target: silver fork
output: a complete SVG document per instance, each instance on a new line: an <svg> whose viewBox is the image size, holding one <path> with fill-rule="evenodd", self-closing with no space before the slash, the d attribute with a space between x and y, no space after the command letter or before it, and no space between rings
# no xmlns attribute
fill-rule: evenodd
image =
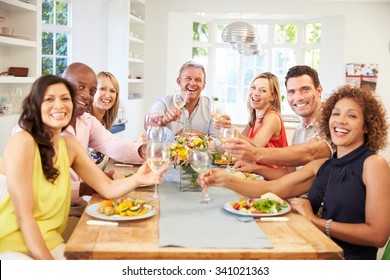
<svg viewBox="0 0 390 280"><path fill-rule="evenodd" d="M235 217L238 221L243 222L252 222L256 220L252 217L248 217L242 216L243 217L239 216L241 217Z"/></svg>

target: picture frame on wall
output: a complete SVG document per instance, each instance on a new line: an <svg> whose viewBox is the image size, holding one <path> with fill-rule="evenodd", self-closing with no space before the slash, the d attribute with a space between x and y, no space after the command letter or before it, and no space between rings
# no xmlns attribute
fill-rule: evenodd
<svg viewBox="0 0 390 280"><path fill-rule="evenodd" d="M351 84L358 87L367 86L371 87L374 92L375 90L377 81L378 73L378 64L368 64L354 63L350 63L346 65L346 83Z"/></svg>

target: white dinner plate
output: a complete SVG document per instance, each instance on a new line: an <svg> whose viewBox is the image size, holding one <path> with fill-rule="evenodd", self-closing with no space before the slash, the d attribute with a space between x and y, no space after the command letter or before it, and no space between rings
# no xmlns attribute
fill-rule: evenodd
<svg viewBox="0 0 390 280"><path fill-rule="evenodd" d="M281 211L277 213L266 213L260 214L248 213L244 213L237 210L232 207L231 202L228 202L224 204L224 209L229 212L239 215L243 216L258 217L267 217L278 216L283 215L291 211L291 207L287 202L287 207L282 207ZM247 200L250 198L246 199Z"/></svg>
<svg viewBox="0 0 390 280"><path fill-rule="evenodd" d="M89 205L86 209L86 213L91 216L99 219L113 221L125 221L136 220L145 219L154 216L157 212L155 208L152 208L147 212L143 215L139 216L121 216L117 214L109 216L107 215L101 214L98 210L99 204L101 203L93 203L95 204Z"/></svg>

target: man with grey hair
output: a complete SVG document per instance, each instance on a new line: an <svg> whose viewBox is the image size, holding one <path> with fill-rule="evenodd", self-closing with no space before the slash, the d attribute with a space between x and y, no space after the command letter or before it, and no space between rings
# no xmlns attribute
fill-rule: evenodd
<svg viewBox="0 0 390 280"><path fill-rule="evenodd" d="M195 134L202 138L207 135L213 138L217 137L217 130L214 126L214 122L211 118L210 112L211 106L211 100L206 96L202 96L201 93L206 84L206 75L204 66L192 61L188 61L181 66L176 81L181 91L187 92L187 101L181 112L174 106L173 99L173 95L169 95L158 99L152 107L149 113L163 113L164 115L161 125L165 127L168 135L167 140L172 141L175 135L180 135L183 131L183 122L178 121L181 117L186 124L186 132L189 133Z"/></svg>

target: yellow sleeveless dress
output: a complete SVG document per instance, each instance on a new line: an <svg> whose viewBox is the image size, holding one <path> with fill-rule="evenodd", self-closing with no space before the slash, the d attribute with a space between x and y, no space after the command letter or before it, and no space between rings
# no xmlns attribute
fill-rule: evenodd
<svg viewBox="0 0 390 280"><path fill-rule="evenodd" d="M59 170L60 174L54 183L49 182L45 177L43 172L39 150L37 145L35 150L33 177L33 191L34 205L33 214L37 222L45 242L49 250L51 250L63 242L62 233L66 226L70 205L70 192L71 188L70 181L70 165L65 142L63 138L59 139L59 151L58 158L54 166ZM23 236L18 224L16 215L13 204L8 192L0 202L0 252L5 252L9 251L18 252L29 253L29 250L25 243ZM21 166L20 175L23 176L23 170Z"/></svg>

